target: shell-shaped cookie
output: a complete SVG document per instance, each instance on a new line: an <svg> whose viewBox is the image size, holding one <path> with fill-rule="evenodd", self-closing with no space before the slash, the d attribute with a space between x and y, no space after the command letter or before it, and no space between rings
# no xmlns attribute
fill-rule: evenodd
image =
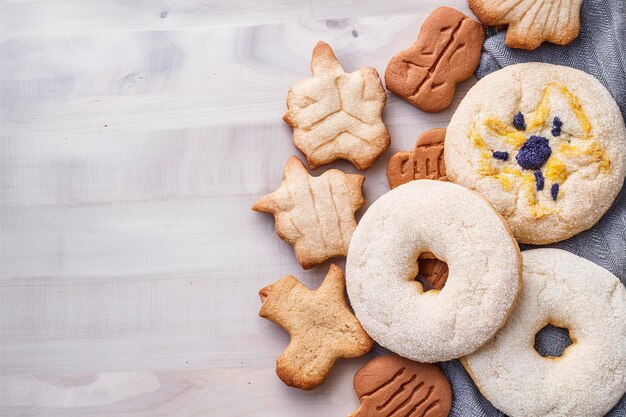
<svg viewBox="0 0 626 417"><path fill-rule="evenodd" d="M482 23L493 26L508 25L505 42L508 47L532 50L537 48L542 42L546 41L559 45L566 45L573 41L578 35L580 27L579 17L582 0L562 0L558 1L550 0L506 0L502 1L484 0L468 0L470 8Z"/></svg>

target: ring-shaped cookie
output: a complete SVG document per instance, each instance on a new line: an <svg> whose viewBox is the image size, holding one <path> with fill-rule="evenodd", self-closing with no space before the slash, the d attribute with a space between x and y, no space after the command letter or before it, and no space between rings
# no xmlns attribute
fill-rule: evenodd
<svg viewBox="0 0 626 417"><path fill-rule="evenodd" d="M369 335L381 345L405 357L422 362L435 362L448 360L471 353L491 338L503 324L511 309L520 285L521 269L521 258L518 247L504 220L487 201L475 192L455 184L430 180L416 180L400 186L384 195L372 204L359 223L352 237L346 263L347 290L355 314ZM421 252L430 252L448 264L450 274L442 291L424 291L420 283L414 280L418 270L417 258Z"/></svg>
<svg viewBox="0 0 626 417"><path fill-rule="evenodd" d="M523 283L518 301L506 324L490 342L474 353L461 360L483 394L499 409L511 417L524 416L603 416L618 402L626 390L626 290L618 278L603 268L568 252L556 249L537 249L523 252ZM573 342L560 357L543 357L534 348L535 334L549 323L567 329Z"/></svg>

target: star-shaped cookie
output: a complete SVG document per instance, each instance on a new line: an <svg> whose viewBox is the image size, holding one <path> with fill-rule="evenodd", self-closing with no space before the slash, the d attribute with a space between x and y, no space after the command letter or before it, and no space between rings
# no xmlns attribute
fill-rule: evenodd
<svg viewBox="0 0 626 417"><path fill-rule="evenodd" d="M259 315L277 324L289 333L291 337L289 345L276 361L276 372L280 379L288 385L298 388L309 390L324 382L337 358L352 358L362 356L371 349L373 342L347 306L345 296L345 282L342 269L332 263L324 280L317 290L311 291L290 274L264 288L258 293L263 303Z"/></svg>
<svg viewBox="0 0 626 417"><path fill-rule="evenodd" d="M289 91L287 99L287 112L282 119L294 129L293 138L295 146L306 155L309 166L313 169L337 159L346 159L362 170L370 167L374 162L389 146L390 138L381 116L386 100L386 95L377 71L373 68L362 68L352 73L345 73L330 46L323 42L318 42L313 51L311 65L312 78L304 80L294 85Z"/></svg>
<svg viewBox="0 0 626 417"><path fill-rule="evenodd" d="M361 188L365 179L362 175L346 174L336 169L332 169L317 177L311 176L297 157L293 156L288 161L283 172L283 182L277 190L263 197L253 205L252 210L274 214L277 234L280 238L294 246L296 258L303 268L308 269L335 256L346 256L350 240L356 226L354 212L364 204Z"/></svg>

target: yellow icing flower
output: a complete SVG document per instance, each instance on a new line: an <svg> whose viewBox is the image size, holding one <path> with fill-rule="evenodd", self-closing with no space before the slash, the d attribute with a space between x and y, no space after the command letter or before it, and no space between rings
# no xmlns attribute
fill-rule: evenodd
<svg viewBox="0 0 626 417"><path fill-rule="evenodd" d="M484 119L481 124L474 122L470 128L469 137L474 146L481 151L479 174L483 176L497 179L505 190L509 191L515 187L524 190L532 213L537 218L555 212L555 204L542 203L537 194L543 190L548 182L551 200L556 202L560 194L559 188L577 168L569 168L574 161L576 166L596 164L601 171L610 168L610 160L603 149L593 138L591 125L578 98L562 85L551 83L546 86L535 110L524 114L519 110L509 122L492 116ZM577 122L578 129L564 127L562 119L551 105L554 99L564 101ZM495 139L507 150L491 149L480 132L485 131L487 136Z"/></svg>

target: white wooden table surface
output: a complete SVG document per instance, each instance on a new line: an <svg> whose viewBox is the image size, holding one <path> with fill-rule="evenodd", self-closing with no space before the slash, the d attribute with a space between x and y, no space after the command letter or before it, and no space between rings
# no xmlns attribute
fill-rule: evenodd
<svg viewBox="0 0 626 417"><path fill-rule="evenodd" d="M273 217L249 210L255 199L279 186L283 164L296 151L291 142L291 130L281 121L288 86L307 75L311 50L317 40L329 41L347 70L373 65L382 75L389 58L415 41L421 22L440 2L433 0L263 0L195 1L187 0L5 0L0 2L2 103L1 152L2 223L0 301L2 356L1 402L2 416L285 416L345 416L357 407L351 378L367 358L339 361L325 384L308 393L287 387L274 375L274 361L288 342L286 333L258 316L258 289L290 273L316 288L327 269L326 264L304 272L295 261L291 247L275 237ZM384 117L392 138L392 146L366 174L365 195L369 204L387 190L384 168L391 153L412 147L418 134L432 127L445 127L459 100L475 81L470 79L458 88L452 108L437 114L424 114L390 94ZM316 170L317 176L331 166L356 173L350 164L342 162ZM470 14L464 0L442 2Z"/></svg>

